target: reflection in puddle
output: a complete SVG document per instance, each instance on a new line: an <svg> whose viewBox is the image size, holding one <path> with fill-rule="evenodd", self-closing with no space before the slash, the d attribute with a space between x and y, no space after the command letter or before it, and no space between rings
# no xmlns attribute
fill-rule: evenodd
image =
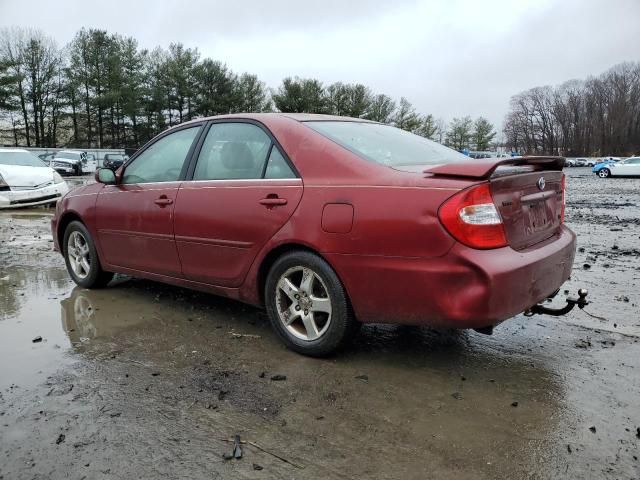
<svg viewBox="0 0 640 480"><path fill-rule="evenodd" d="M15 316L22 305L35 303L44 306L43 302L49 297L58 295L69 287L70 283L69 277L65 270L53 269L12 268L0 270L0 321Z"/></svg>
<svg viewBox="0 0 640 480"><path fill-rule="evenodd" d="M340 451L355 460L361 435L367 438L367 463L385 469L375 458L382 458L388 442L407 455L407 469L419 468L423 445L429 445L429 457L470 465L496 465L500 465L498 476L516 478L521 471L543 471L537 466L548 450L562 417L562 389L557 376L545 367L533 364L530 358L501 350L496 341L459 332L443 333L412 327L366 327L351 349L331 360L310 359L285 350L276 338L262 312L230 300L139 280L123 280L103 290L72 289L64 269L23 269L9 271L17 287L1 288L3 313L0 329L0 386L36 384L63 366L76 361L73 395L83 396L99 390L99 405L107 403L117 411L146 411L145 427L151 431L166 423L166 418L154 417L154 412L168 408L166 402L217 403L234 422L250 422L257 434L271 435L274 443L285 446L293 439L302 457L314 458L306 433L321 411L324 426L338 435L339 443L318 439L318 448L331 457L341 457ZM245 417L256 413L246 405L265 405L290 423L285 432L279 422ZM215 416L196 419L201 431L217 432L226 427ZM288 381L277 384L259 376L261 371L286 374ZM36 333L46 340L40 344L30 343ZM162 395L153 392L157 381L162 381ZM202 410L194 407L192 413L181 410L186 419ZM374 432L371 411L380 415ZM247 333L247 337L232 336L230 332ZM464 444L464 452L450 448ZM114 431L115 444L123 439ZM509 405L518 400L518 410Z"/></svg>
<svg viewBox="0 0 640 480"><path fill-rule="evenodd" d="M118 295L114 295L114 290L88 290L76 287L69 297L60 302L62 326L73 345L85 343L89 340L99 338L110 338L116 335L121 330L143 323L146 319L143 314L146 309L137 302L132 300L126 292L117 291Z"/></svg>

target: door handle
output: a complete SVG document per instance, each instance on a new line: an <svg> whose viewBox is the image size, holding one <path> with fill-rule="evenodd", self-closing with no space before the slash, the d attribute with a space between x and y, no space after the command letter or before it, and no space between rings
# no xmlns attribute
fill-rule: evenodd
<svg viewBox="0 0 640 480"><path fill-rule="evenodd" d="M264 198L259 201L260 204L269 207L279 206L286 205L288 200L284 198L280 198L276 196L269 196L266 198Z"/></svg>
<svg viewBox="0 0 640 480"><path fill-rule="evenodd" d="M173 203L173 200L169 198L168 198L164 195L158 198L159 199L154 200L154 203L162 207L169 205Z"/></svg>

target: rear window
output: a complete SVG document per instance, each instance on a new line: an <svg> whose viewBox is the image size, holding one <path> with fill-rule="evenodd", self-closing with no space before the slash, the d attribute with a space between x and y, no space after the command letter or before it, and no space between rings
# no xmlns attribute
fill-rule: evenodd
<svg viewBox="0 0 640 480"><path fill-rule="evenodd" d="M8 165L23 166L42 167L47 165L37 157L27 152L0 152L0 164Z"/></svg>
<svg viewBox="0 0 640 480"><path fill-rule="evenodd" d="M470 160L468 157L454 150L422 137L394 127L375 123L328 121L311 121L304 124L366 160L393 167L408 167L416 165L436 165Z"/></svg>

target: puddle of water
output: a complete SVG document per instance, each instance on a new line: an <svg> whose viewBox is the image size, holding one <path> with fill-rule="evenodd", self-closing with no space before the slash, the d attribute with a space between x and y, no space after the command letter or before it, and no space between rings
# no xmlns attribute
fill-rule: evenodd
<svg viewBox="0 0 640 480"><path fill-rule="evenodd" d="M520 316L498 327L492 338L469 332L439 332L413 327L367 326L350 349L329 360L310 359L287 351L275 337L263 312L226 299L144 281L121 279L102 291L74 288L59 256L51 252L46 237L47 213L0 215L0 238L11 236L10 225L21 232L22 246L0 244L0 378L0 398L14 384L33 393L11 398L3 406L6 437L0 438L0 455L10 459L8 473L0 467L0 476L22 471L32 455L38 458L42 477L98 476L100 471L82 471L87 462L127 479L151 471L165 477L213 475L229 478L241 477L248 462L222 463L219 455L229 447L216 441L220 436L240 432L305 465L306 477L475 478L634 478L638 448L634 434L639 406L637 339L616 336L542 317L526 319ZM605 260L626 269L620 272L601 268L602 259L589 271L576 270L569 288L619 282L593 292L593 313L603 312L626 329L632 327L636 302L637 258ZM576 222L576 228L588 250L577 261L584 262L591 249L604 250L610 240L607 227ZM69 463L61 462L50 446L63 427L71 440L93 445L69 448ZM268 457L260 458L272 477L294 477L289 467ZM631 248L635 232L631 230L615 237L621 248ZM630 303L610 302L620 292L631 297ZM569 320L586 326L579 314L572 312ZM287 375L286 382L270 381L272 374ZM149 463L159 450L167 461ZM51 421L42 422L38 412L44 409ZM41 344L30 343L37 334L45 338ZM45 386L47 376L58 372Z"/></svg>
<svg viewBox="0 0 640 480"><path fill-rule="evenodd" d="M64 353L70 346L69 339L61 328L59 323L60 313L59 299L65 296L71 289L72 285L66 272L58 268L48 269L16 268L0 269L0 337L2 345L0 349L0 390L12 385L18 385L22 388L31 387L44 380L46 376L65 365ZM35 337L42 337L42 342L32 343Z"/></svg>

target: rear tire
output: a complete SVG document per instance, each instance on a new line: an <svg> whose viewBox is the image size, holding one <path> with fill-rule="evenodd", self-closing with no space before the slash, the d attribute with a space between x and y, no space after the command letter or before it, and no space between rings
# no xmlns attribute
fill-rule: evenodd
<svg viewBox="0 0 640 480"><path fill-rule="evenodd" d="M610 177L610 170L606 168L602 168L604 169L599 170L597 174L600 178L606 178Z"/></svg>
<svg viewBox="0 0 640 480"><path fill-rule="evenodd" d="M326 261L312 253L304 251L296 251L285 254L275 261L268 274L265 287L265 304L273 328L288 348L302 354L314 357L323 357L331 354L347 345L359 330L361 324L355 319L344 288L336 274Z"/></svg>
<svg viewBox="0 0 640 480"><path fill-rule="evenodd" d="M94 242L87 228L80 221L73 221L67 227L64 234L62 247L67 269L71 277L78 286L85 288L100 288L106 286L112 279L114 275L112 272L107 272L102 269Z"/></svg>

